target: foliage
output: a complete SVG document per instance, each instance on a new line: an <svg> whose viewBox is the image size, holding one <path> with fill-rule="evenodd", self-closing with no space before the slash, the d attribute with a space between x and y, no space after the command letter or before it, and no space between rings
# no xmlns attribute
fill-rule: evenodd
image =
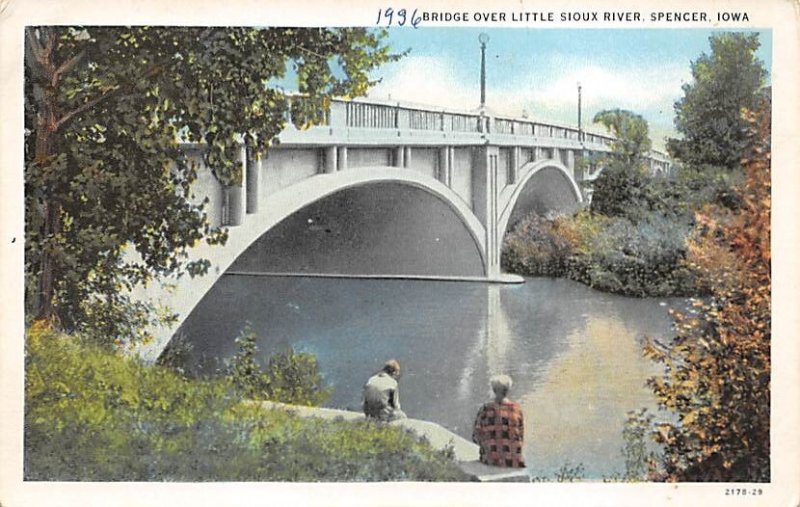
<svg viewBox="0 0 800 507"><path fill-rule="evenodd" d="M584 478L585 473L585 469L582 463L574 465L568 461L560 466L551 476L546 476L537 475L531 477L531 482L575 482Z"/></svg>
<svg viewBox="0 0 800 507"><path fill-rule="evenodd" d="M624 446L622 450L625 466L622 481L644 481L653 477L656 473L658 457L654 451L648 447L648 435L652 426L654 415L647 412L647 408L636 411L632 411L627 414L627 419L623 431Z"/></svg>
<svg viewBox="0 0 800 507"><path fill-rule="evenodd" d="M282 410L266 410L255 404L243 404L226 380L190 380L166 368L148 365L71 336L54 333L40 322L33 325L26 336L24 475L25 480L136 481L389 481L396 480L439 481L468 480L446 452L434 451L427 442L400 428L363 421L356 422L304 419Z"/></svg>
<svg viewBox="0 0 800 507"><path fill-rule="evenodd" d="M676 178L670 181L675 188L673 202L673 206L682 210L693 211L708 203L710 203L733 210L738 210L742 204L741 197L736 188L744 182L743 172L739 169L735 169L706 165L700 166L682 166L678 172Z"/></svg>
<svg viewBox="0 0 800 507"><path fill-rule="evenodd" d="M531 214L520 222L506 238L502 258L504 268L508 271L537 276L559 276L566 268L566 263L572 251L570 241L559 234L557 225L565 221L558 219L551 221L535 214Z"/></svg>
<svg viewBox="0 0 800 507"><path fill-rule="evenodd" d="M583 478L584 476L585 470L582 464L573 465L569 463L564 463L556 472L554 476L555 482L574 482Z"/></svg>
<svg viewBox="0 0 800 507"><path fill-rule="evenodd" d="M694 301L695 311L675 314L677 336L667 345L651 341L647 348L648 355L666 365L665 375L651 379L650 383L662 406L677 413L679 421L658 423L655 437L665 448L663 479L673 481L770 481L770 349L771 331L770 210L770 102L764 99L757 111L744 115L751 141L749 152L742 162L746 178L740 189L741 205L735 210L716 205L707 205L697 213L697 226L689 251L689 260L701 274L711 293L708 299Z"/></svg>
<svg viewBox="0 0 800 507"><path fill-rule="evenodd" d="M395 58L384 44L385 32L359 28L101 27L27 27L25 33L25 128L26 280L28 313L108 341L142 339L133 330L140 328L142 314L148 320L156 309L140 306L130 311L126 290L159 277L182 274L201 275L209 268L206 261L188 261L187 250L201 240L217 243L226 241L226 232L209 224L203 204L192 195L191 185L196 177L196 166L182 142L203 144L203 159L224 185L241 185L242 170L237 158L243 141L253 152L264 152L289 118L300 127L323 120L332 96L361 96L372 83L368 75L377 65ZM288 97L281 85L292 80L300 94Z"/></svg>
<svg viewBox="0 0 800 507"><path fill-rule="evenodd" d="M194 349L194 345L185 333L178 332L170 341L156 361L157 365L170 369L184 376L189 376L191 372L192 360L192 354Z"/></svg>
<svg viewBox="0 0 800 507"><path fill-rule="evenodd" d="M626 110L615 109L598 112L594 119L594 123L601 123L616 137L611 146L612 152L599 162L605 167L592 185L593 190L591 208L593 212L611 216L623 216L634 219L644 210L652 209L650 190L651 178L647 177L644 161L651 148L648 125L641 116Z"/></svg>
<svg viewBox="0 0 800 507"><path fill-rule="evenodd" d="M296 352L292 349L271 356L265 368L258 361L257 337L249 323L236 339L238 350L232 359L228 369L228 377L241 397L252 400L269 400L299 405L316 406L320 405L329 398L332 390L324 388L316 358L312 354Z"/></svg>
<svg viewBox="0 0 800 507"><path fill-rule="evenodd" d="M740 114L742 109L752 109L757 105L759 90L765 80L767 74L762 62L755 57L755 51L761 46L756 33L720 33L709 37L711 53L701 55L691 64L693 83L683 84L684 97L675 103L675 127L683 139L670 139L667 146L671 155L689 165L699 165L708 164L721 167L734 168L738 166L747 142L746 125Z"/></svg>
<svg viewBox="0 0 800 507"><path fill-rule="evenodd" d="M609 217L592 214L585 210L573 216L558 217L552 221L533 215L520 222L505 240L502 258L504 269L525 275L542 276L563 276L586 284L599 290L635 296L693 295L698 290L693 272L685 265L686 247L685 240L691 228L688 222L666 217L658 213L648 213L635 223L623 217Z"/></svg>
<svg viewBox="0 0 800 507"><path fill-rule="evenodd" d="M635 219L649 208L650 199L651 179L647 177L643 167L630 165L617 161L610 161L602 171L592 185L593 190L590 208L593 212L612 217L625 217L631 219Z"/></svg>
<svg viewBox="0 0 800 507"><path fill-rule="evenodd" d="M595 115L593 122L602 124L613 134L615 138L611 146L612 151L611 155L612 159L629 166L639 166L651 149L648 124L643 117L630 111L618 109L600 111Z"/></svg>

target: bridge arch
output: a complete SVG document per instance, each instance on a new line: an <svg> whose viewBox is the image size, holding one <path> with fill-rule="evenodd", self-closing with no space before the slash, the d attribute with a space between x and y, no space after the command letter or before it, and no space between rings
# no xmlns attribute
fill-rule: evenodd
<svg viewBox="0 0 800 507"><path fill-rule="evenodd" d="M251 245L271 229L288 217L314 203L343 190L378 183L396 183L413 187L426 192L445 204L463 224L474 242L485 275L486 271L486 230L466 202L451 189L437 180L420 172L392 167L374 166L356 168L329 174L319 174L299 182L269 196L259 213L245 216L241 225L229 229L228 239L224 247L199 244L190 252L191 259L205 258L212 263L207 275L193 278L184 276L165 284L138 289L132 294L135 298L169 308L172 313L177 315L177 320L170 326L150 329L152 339L138 351L145 360L154 361L167 345L173 334L214 284L245 251Z"/></svg>
<svg viewBox="0 0 800 507"><path fill-rule="evenodd" d="M560 199L566 191L575 202L569 202L567 207L576 207L583 202L583 196L569 169L557 160L549 159L527 163L520 168L519 172L524 175L516 185L510 188L510 192L501 196L499 217L497 227L501 239L505 234L514 212L521 199L525 194L526 190L530 190L529 186L535 178L559 187L552 189Z"/></svg>

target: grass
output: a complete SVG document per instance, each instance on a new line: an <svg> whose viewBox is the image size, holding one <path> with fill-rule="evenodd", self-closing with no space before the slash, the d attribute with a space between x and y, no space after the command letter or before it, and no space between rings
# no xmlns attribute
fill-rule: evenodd
<svg viewBox="0 0 800 507"><path fill-rule="evenodd" d="M281 410L268 410L242 402L230 382L224 379L188 379L168 368L143 364L137 360L85 342L82 338L61 334L35 324L26 334L26 383L24 476L26 480L73 481L451 481L469 480L446 452L437 451L410 431L366 421L352 422L301 418Z"/></svg>

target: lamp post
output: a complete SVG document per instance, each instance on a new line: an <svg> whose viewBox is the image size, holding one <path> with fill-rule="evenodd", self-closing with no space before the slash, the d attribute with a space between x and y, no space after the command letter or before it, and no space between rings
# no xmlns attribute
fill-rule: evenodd
<svg viewBox="0 0 800 507"><path fill-rule="evenodd" d="M486 45L489 40L489 36L485 33L481 33L478 38L480 43L481 53L480 91L480 132L486 132L485 118L486 94L486 70L485 55Z"/></svg>
<svg viewBox="0 0 800 507"><path fill-rule="evenodd" d="M581 143L583 142L582 119L582 110L581 99L582 87L580 82L577 83L578 99L578 139Z"/></svg>
<svg viewBox="0 0 800 507"><path fill-rule="evenodd" d="M480 106L482 111L485 107L486 97L485 85L486 87L486 79L485 56L486 45L489 40L489 36L485 33L481 33L478 38L481 45L481 68L480 81L481 87Z"/></svg>

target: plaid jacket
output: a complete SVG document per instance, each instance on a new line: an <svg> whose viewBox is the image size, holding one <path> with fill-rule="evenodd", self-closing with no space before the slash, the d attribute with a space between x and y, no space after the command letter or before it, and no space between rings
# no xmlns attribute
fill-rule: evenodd
<svg viewBox="0 0 800 507"><path fill-rule="evenodd" d="M511 401L498 402L492 401L483 405L477 414L473 432L473 441L480 446L480 461L485 464L493 466L523 468L525 464L522 453L524 429L523 415L519 404Z"/></svg>

